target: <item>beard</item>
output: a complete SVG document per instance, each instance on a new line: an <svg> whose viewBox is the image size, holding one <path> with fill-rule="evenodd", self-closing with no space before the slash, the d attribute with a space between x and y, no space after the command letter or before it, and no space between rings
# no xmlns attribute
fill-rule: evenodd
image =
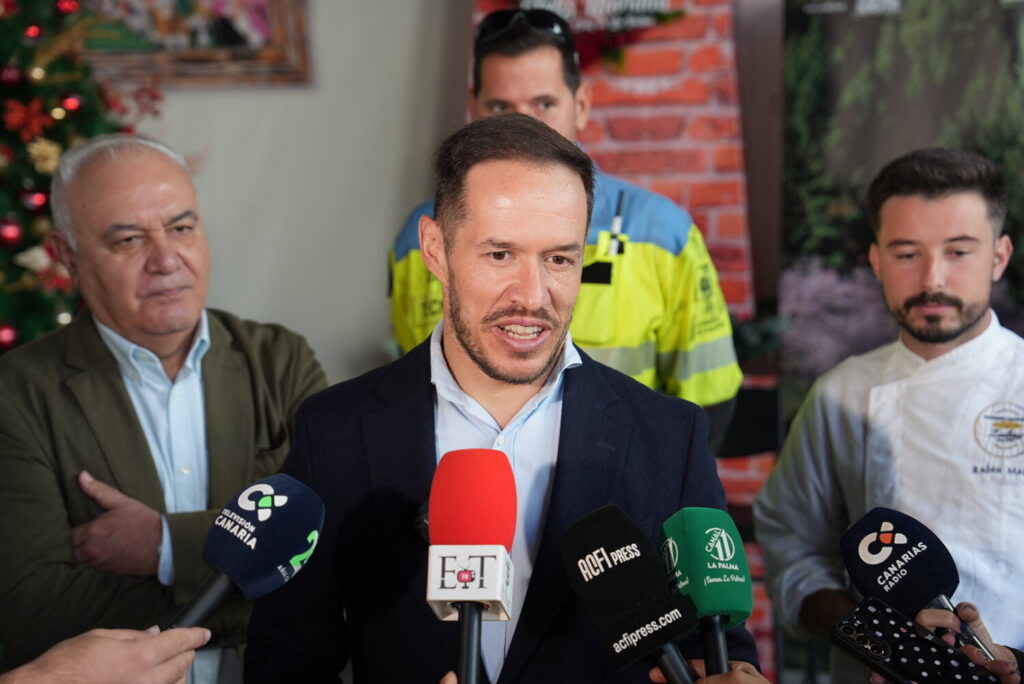
<svg viewBox="0 0 1024 684"><path fill-rule="evenodd" d="M481 345L471 332L469 321L464 318L457 286L452 277L448 294L449 310L453 332L457 341L476 366L489 377L500 382L516 385L528 385L549 374L562 353L568 326L560 326L552 314L544 308L531 311L524 308L509 307L491 312L481 322L486 326L508 316L527 316L541 320L550 325L552 333L558 335L558 339L544 363L536 371L517 374L501 369L487 357ZM528 360L538 352L511 352L512 358L520 360Z"/></svg>
<svg viewBox="0 0 1024 684"><path fill-rule="evenodd" d="M989 300L966 304L960 298L942 293L922 293L904 300L902 307L891 308L891 314L902 329L915 339L923 343L942 344L953 341L975 327L989 308ZM943 320L941 316L924 316L924 323L915 325L908 320L913 307L927 304L940 304L956 307L958 314L951 327L943 327Z"/></svg>

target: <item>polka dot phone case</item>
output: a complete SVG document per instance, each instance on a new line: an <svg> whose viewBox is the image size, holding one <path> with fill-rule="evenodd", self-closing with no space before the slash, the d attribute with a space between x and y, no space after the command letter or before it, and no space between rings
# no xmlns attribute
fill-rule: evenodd
<svg viewBox="0 0 1024 684"><path fill-rule="evenodd" d="M999 683L997 678L905 616L878 599L866 598L848 614L836 622L832 630L832 640L874 671L884 676L894 684L904 684L933 682L954 683Z"/></svg>

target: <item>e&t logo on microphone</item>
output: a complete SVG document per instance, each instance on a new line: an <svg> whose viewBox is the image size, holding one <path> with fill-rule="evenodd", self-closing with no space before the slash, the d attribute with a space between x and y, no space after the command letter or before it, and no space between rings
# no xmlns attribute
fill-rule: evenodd
<svg viewBox="0 0 1024 684"><path fill-rule="evenodd" d="M258 521L263 522L270 518L273 508L284 506L288 500L288 496L275 494L274 489L267 483L257 483L244 490L239 496L237 501L238 505L242 510L251 511L256 510ZM261 495L256 500L253 495Z"/></svg>
<svg viewBox="0 0 1024 684"><path fill-rule="evenodd" d="M458 620L458 611L454 605L467 601L481 603L484 607L483 620L508 620L512 597L513 568L507 549L501 545L435 545L430 546L428 554L427 583L427 600L437 616L443 620Z"/></svg>
<svg viewBox="0 0 1024 684"><path fill-rule="evenodd" d="M489 569L492 574L497 562L497 555L467 555L461 559L455 555L441 555L440 560L440 573L438 589L445 590L460 588L460 583L462 589L486 589Z"/></svg>

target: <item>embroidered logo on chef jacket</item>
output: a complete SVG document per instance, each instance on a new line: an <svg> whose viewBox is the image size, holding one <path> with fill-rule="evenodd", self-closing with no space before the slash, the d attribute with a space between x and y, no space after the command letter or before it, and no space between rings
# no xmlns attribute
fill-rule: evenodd
<svg viewBox="0 0 1024 684"><path fill-rule="evenodd" d="M1005 458L1014 457L1024 454L1024 407L1011 402L999 402L984 408L974 421L974 433L977 443L987 454Z"/></svg>

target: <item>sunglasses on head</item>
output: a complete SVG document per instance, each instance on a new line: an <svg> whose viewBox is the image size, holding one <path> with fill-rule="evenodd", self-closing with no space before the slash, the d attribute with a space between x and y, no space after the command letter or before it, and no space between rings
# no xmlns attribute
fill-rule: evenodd
<svg viewBox="0 0 1024 684"><path fill-rule="evenodd" d="M550 36L567 49L575 53L575 48L571 30L567 22L555 13L541 9L509 9L496 11L489 14L481 21L476 30L475 41L475 46L479 47L494 39L499 37L518 24L524 23L533 31L537 31Z"/></svg>

